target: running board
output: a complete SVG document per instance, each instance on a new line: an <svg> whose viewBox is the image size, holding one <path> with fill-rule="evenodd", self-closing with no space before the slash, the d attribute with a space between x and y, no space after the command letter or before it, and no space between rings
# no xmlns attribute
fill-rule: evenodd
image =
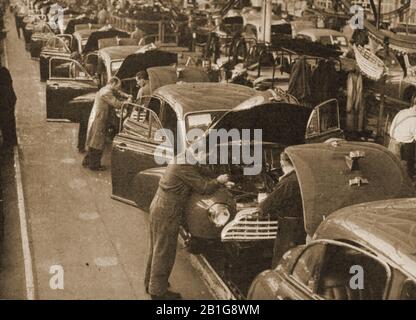
<svg viewBox="0 0 416 320"><path fill-rule="evenodd" d="M63 123L71 123L73 122L67 119L53 119L47 118L46 121L48 122Z"/></svg>
<svg viewBox="0 0 416 320"><path fill-rule="evenodd" d="M211 294L218 300L237 300L237 298L227 285L215 271L211 265L207 260L202 254L196 255L188 253L188 258L192 266L200 275L202 279L207 286ZM179 239L181 246L186 247L185 242L183 237L183 233L181 231Z"/></svg>
<svg viewBox="0 0 416 320"><path fill-rule="evenodd" d="M137 207L137 205L134 201L123 198L112 194L111 197L111 199L122 202L123 203L136 207Z"/></svg>

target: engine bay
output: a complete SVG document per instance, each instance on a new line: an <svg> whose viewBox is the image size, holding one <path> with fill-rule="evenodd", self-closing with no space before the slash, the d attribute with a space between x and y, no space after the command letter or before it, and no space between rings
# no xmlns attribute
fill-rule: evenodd
<svg viewBox="0 0 416 320"><path fill-rule="evenodd" d="M232 164L231 157L230 158L229 164L208 165L210 176L215 177L222 174L229 174L233 185L229 190L232 194L236 203L238 210L257 206L259 202L259 199L263 198L273 191L274 188L283 174L280 164L280 155L285 147L280 145L272 144L274 145L267 145L262 147L262 166L260 174L254 175L248 175L244 174L245 168L249 168L253 166L253 164Z"/></svg>

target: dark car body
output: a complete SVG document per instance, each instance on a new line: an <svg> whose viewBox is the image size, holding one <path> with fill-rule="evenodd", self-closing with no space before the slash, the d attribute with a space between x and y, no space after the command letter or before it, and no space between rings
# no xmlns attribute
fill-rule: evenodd
<svg viewBox="0 0 416 320"><path fill-rule="evenodd" d="M78 62L67 58L62 58L50 57L48 67L49 79L46 83L46 99L47 119L52 120L68 120L77 122L88 117L94 101L95 95L99 87L99 81L82 65ZM158 50L151 50L140 53L136 53L128 56L121 66L116 75L122 80L123 87L123 91L130 93L134 93L132 89L136 89L135 76L138 71L145 70L150 67L173 64L177 62L177 54ZM76 65L77 77L69 74L68 68L71 64Z"/></svg>
<svg viewBox="0 0 416 320"><path fill-rule="evenodd" d="M72 50L73 41L73 37L69 35L56 35L49 39L43 47L40 54L39 58L40 78L41 81L44 82L48 79L49 75L48 71L49 69L49 61L51 57L64 58L70 58Z"/></svg>
<svg viewBox="0 0 416 320"><path fill-rule="evenodd" d="M285 150L293 163L299 180L302 194L305 230L311 241L288 251L275 269L262 272L253 282L248 294L248 299L281 299L285 300L300 299L340 299L344 300L367 299L402 299L400 292L404 284L410 281L413 286L413 300L415 296L414 285L416 279L414 249L416 245L416 239L413 230L416 224L416 199L397 199L413 197L415 193L414 188L398 159L384 147L375 144L343 141L336 141L331 143L290 147ZM363 271L364 287L359 290L351 285L351 280L355 273ZM351 162L354 154L359 156Z"/></svg>
<svg viewBox="0 0 416 320"><path fill-rule="evenodd" d="M181 83L163 86L153 92L148 108L140 108L152 114L152 127L143 132L143 126L139 120L127 122L118 136L114 139L112 157L112 175L113 197L147 210L158 186L158 182L164 171L163 166L155 158L155 153L161 142L154 134L157 129L168 129L174 132L175 146L166 147L166 160L192 144L186 137L193 121L191 117L197 115L208 120L198 127L210 134L211 130L220 129L263 129L263 142L255 142L263 147L268 161L263 168L270 167L279 170L280 166L276 160L281 152L286 146L311 141L323 141L331 137L340 137L342 133L339 127L338 105L336 100L331 100L313 109L307 108L286 102L269 102L273 97L269 91L262 92L246 87L238 85L214 83ZM209 174L230 173L239 182L234 191L221 190L212 196L191 195L185 214L187 230L192 237L212 240L237 241L254 241L274 238L276 225L272 223L268 232L255 234L251 238L233 237L233 228L242 220L235 220L235 215L239 216L239 211L256 207L257 195L264 191L256 185L264 185L269 173L265 168L259 175L247 178L238 174L243 166L232 166L233 170L223 165L212 165L207 169ZM215 204L225 204L230 214L230 221L218 227L210 220L210 208ZM322 121L329 113L334 116L325 125ZM238 146L248 143L243 141L233 141ZM250 196L238 197L239 192L251 194Z"/></svg>

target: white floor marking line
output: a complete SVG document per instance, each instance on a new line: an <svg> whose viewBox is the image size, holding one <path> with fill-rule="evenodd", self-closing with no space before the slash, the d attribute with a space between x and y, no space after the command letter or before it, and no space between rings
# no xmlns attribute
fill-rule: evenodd
<svg viewBox="0 0 416 320"><path fill-rule="evenodd" d="M35 300L35 291L33 273L32 264L32 260L30 248L28 232L27 225L26 213L23 189L19 155L18 154L18 148L14 147L14 153L15 171L16 177L17 195L19 214L20 223L22 246L25 272L26 288L26 292L27 300Z"/></svg>
<svg viewBox="0 0 416 320"><path fill-rule="evenodd" d="M31 250L30 252L29 238L28 234L26 212L23 189L21 172L20 165L20 160L18 151L18 147L14 147L14 153L15 175L16 184L19 216L22 245L24 264L25 273L26 291L26 296L27 300L35 300L35 290L33 272ZM4 42L4 48L5 66L9 68L6 42Z"/></svg>

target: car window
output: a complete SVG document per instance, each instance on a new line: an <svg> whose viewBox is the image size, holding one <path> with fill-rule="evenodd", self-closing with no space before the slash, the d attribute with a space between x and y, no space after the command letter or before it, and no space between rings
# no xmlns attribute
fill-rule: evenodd
<svg viewBox="0 0 416 320"><path fill-rule="evenodd" d="M325 45L330 45L334 44L332 42L331 36L322 36L319 38L319 42Z"/></svg>
<svg viewBox="0 0 416 320"><path fill-rule="evenodd" d="M403 284L400 297L401 300L416 300L416 284L415 282L411 280L408 280L403 283Z"/></svg>
<svg viewBox="0 0 416 320"><path fill-rule="evenodd" d="M310 41L312 41L312 38L310 36L302 34L299 34L295 37L299 39L304 39Z"/></svg>
<svg viewBox="0 0 416 320"><path fill-rule="evenodd" d="M155 112L145 107L141 106L136 106L135 110L132 111L131 114L124 123L122 133L137 137L155 141L155 135L156 131L162 129L159 119Z"/></svg>
<svg viewBox="0 0 416 320"><path fill-rule="evenodd" d="M310 136L312 135L319 134L319 127L318 116L318 112L315 110L313 110L308 123L306 132L306 136Z"/></svg>
<svg viewBox="0 0 416 320"><path fill-rule="evenodd" d="M76 61L71 59L55 58L51 58L50 61L49 68L50 74L50 78L67 79L78 79L82 80L85 79L89 79L89 75L86 71L80 64L80 63Z"/></svg>
<svg viewBox="0 0 416 320"><path fill-rule="evenodd" d="M214 111L212 112L206 112L192 113L187 115L185 121L186 125L186 129L187 133L190 130L195 129L199 129L203 131L206 131L212 123L218 120L225 112L226 111Z"/></svg>
<svg viewBox="0 0 416 320"><path fill-rule="evenodd" d="M331 101L319 107L318 113L319 115L319 123L320 131L321 133L339 128L339 124L338 119L339 121L338 110L338 104L336 100L331 100Z"/></svg>
<svg viewBox="0 0 416 320"><path fill-rule="evenodd" d="M353 247L333 244L328 244L323 263L321 267L320 276L317 294L325 299L332 300L379 300L383 299L389 276L389 271L386 266L374 257L364 252Z"/></svg>
<svg viewBox="0 0 416 320"><path fill-rule="evenodd" d="M313 291L314 291L319 274L320 268L323 260L324 254L326 248L324 244L313 244L305 249L301 255L298 259L295 265L292 273L293 277L303 284L309 287Z"/></svg>

